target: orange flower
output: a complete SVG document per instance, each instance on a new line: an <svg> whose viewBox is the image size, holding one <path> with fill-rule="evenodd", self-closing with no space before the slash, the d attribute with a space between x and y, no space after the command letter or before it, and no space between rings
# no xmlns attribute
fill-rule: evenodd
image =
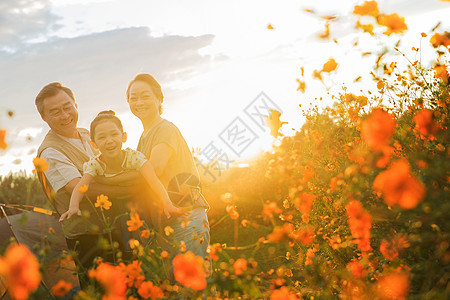
<svg viewBox="0 0 450 300"><path fill-rule="evenodd" d="M383 33L389 36L393 33L401 33L407 30L408 28L405 22L405 18L404 17L400 17L397 13L394 13L389 15L385 15L383 14L378 16L377 21L379 25L387 27L387 30Z"/></svg>
<svg viewBox="0 0 450 300"><path fill-rule="evenodd" d="M290 236L294 231L294 226L290 223L284 223L283 226L275 226L272 232L267 237L267 239L271 242L279 242L283 240L287 240L291 237Z"/></svg>
<svg viewBox="0 0 450 300"><path fill-rule="evenodd" d="M381 150L383 146L387 144L390 140L394 132L394 128L396 124L395 119L390 114L386 112L381 109L375 109L367 119L362 122L361 129L361 137L368 146L375 150Z"/></svg>
<svg viewBox="0 0 450 300"><path fill-rule="evenodd" d="M385 85L383 81L379 80L381 81L378 81L377 86L378 89L382 90L383 89Z"/></svg>
<svg viewBox="0 0 450 300"><path fill-rule="evenodd" d="M270 24L268 24L267 27L267 29L272 30L275 28Z"/></svg>
<svg viewBox="0 0 450 300"><path fill-rule="evenodd" d="M434 48L436 48L442 45L445 47L446 47L450 46L450 32L445 31L443 34L436 33L430 38L430 42Z"/></svg>
<svg viewBox="0 0 450 300"><path fill-rule="evenodd" d="M192 252L188 252L184 254L179 254L174 258L172 263L174 268L174 273L175 279L183 285L191 288L195 290L202 290L206 288L206 284L205 273L203 269L203 260L200 256L195 256Z"/></svg>
<svg viewBox="0 0 450 300"><path fill-rule="evenodd" d="M49 165L44 158L38 157L37 157L33 159L33 163L35 167L35 170L33 170L33 173L38 172L44 172L48 170L49 166Z"/></svg>
<svg viewBox="0 0 450 300"><path fill-rule="evenodd" d="M73 285L72 283L67 282L63 280L59 280L57 284L52 287L50 292L51 294L52 295L56 297L62 297L68 294L68 292L72 289Z"/></svg>
<svg viewBox="0 0 450 300"><path fill-rule="evenodd" d="M122 271L122 272L126 277L125 281L128 287L133 287L139 288L139 287L145 279L145 276L141 274L141 262L134 260L133 262L127 265L123 264L125 263L120 263L118 267L117 268Z"/></svg>
<svg viewBox="0 0 450 300"><path fill-rule="evenodd" d="M126 220L128 221L126 223L128 227L128 231L135 231L139 229L139 228L143 226L143 221L142 221L137 213L133 213L131 214L130 215L130 220Z"/></svg>
<svg viewBox="0 0 450 300"><path fill-rule="evenodd" d="M217 261L218 261L219 258L217 253L222 251L222 247L220 243L216 243L212 245L210 245L208 246L209 254L212 260Z"/></svg>
<svg viewBox="0 0 450 300"><path fill-rule="evenodd" d="M302 91L300 92L305 93L306 85L307 84L303 81L300 81L300 79L296 79L296 80L298 84L297 91Z"/></svg>
<svg viewBox="0 0 450 300"><path fill-rule="evenodd" d="M354 9L353 13L357 15L362 15L362 16L366 15L376 17L379 13L378 5L376 1L366 1L361 5L356 5L354 8Z"/></svg>
<svg viewBox="0 0 450 300"><path fill-rule="evenodd" d="M89 277L93 278L101 284L105 290L107 299L125 299L125 295L127 291L126 278L124 273L118 268L106 263L100 263L96 269L91 269L89 272Z"/></svg>
<svg viewBox="0 0 450 300"><path fill-rule="evenodd" d="M164 297L164 294L161 288L157 286L153 285L153 283L149 281L144 281L141 285L138 290L138 294L145 299L151 298L152 300Z"/></svg>
<svg viewBox="0 0 450 300"><path fill-rule="evenodd" d="M100 207L106 210L109 210L112 205L112 203L108 200L108 196L102 194L98 196L97 195L97 200L95 204L95 207Z"/></svg>
<svg viewBox="0 0 450 300"><path fill-rule="evenodd" d="M364 252L371 251L372 249L370 245L370 232L372 219L370 214L364 210L361 203L352 199L346 206L346 213L348 216L348 223L354 240L353 242L358 245L358 249Z"/></svg>
<svg viewBox="0 0 450 300"><path fill-rule="evenodd" d="M395 237L390 241L385 241L387 240L382 241L381 245L380 246L380 251L386 259L392 261L396 258L398 257L399 252L402 248L406 248L409 247L409 243L405 237L401 235Z"/></svg>
<svg viewBox="0 0 450 300"><path fill-rule="evenodd" d="M247 261L245 259L241 258L238 258L233 265L234 271L236 275L240 275L243 274L243 271L247 270Z"/></svg>
<svg viewBox="0 0 450 300"><path fill-rule="evenodd" d="M272 201L272 202L263 205L263 209L262 213L267 216L272 217L273 212L274 213L278 214L282 212L282 210L278 207L276 202Z"/></svg>
<svg viewBox="0 0 450 300"><path fill-rule="evenodd" d="M405 299L409 291L409 277L407 273L401 272L393 272L385 275L379 278L377 282L377 290L380 298L385 299Z"/></svg>
<svg viewBox="0 0 450 300"><path fill-rule="evenodd" d="M389 206L398 205L404 209L410 209L415 208L425 195L425 187L423 183L411 175L409 163L406 159L401 159L396 161L386 170L377 175L373 183L373 190L383 193L384 200Z"/></svg>
<svg viewBox="0 0 450 300"><path fill-rule="evenodd" d="M295 200L294 198L294 203L301 213L309 213L312 207L312 204L315 198L315 197L313 194L305 192L302 192Z"/></svg>
<svg viewBox="0 0 450 300"><path fill-rule="evenodd" d="M89 185L85 184L83 185L78 188L78 192L82 193L86 193L88 189Z"/></svg>
<svg viewBox="0 0 450 300"><path fill-rule="evenodd" d="M447 69L445 65L440 65L438 64L433 68L435 72L435 76L436 78L440 78L446 85L448 81L448 74Z"/></svg>
<svg viewBox="0 0 450 300"><path fill-rule="evenodd" d="M307 250L305 264L306 265L312 265L312 259L315 255L314 250L310 248L308 249Z"/></svg>
<svg viewBox="0 0 450 300"><path fill-rule="evenodd" d="M5 149L9 146L8 145L5 141L6 134L6 130L4 129L0 129L0 147L1 149Z"/></svg>
<svg viewBox="0 0 450 300"><path fill-rule="evenodd" d="M352 261L347 264L347 269L357 278L362 278L366 276L367 274L367 270L364 269L360 262L354 261Z"/></svg>
<svg viewBox="0 0 450 300"><path fill-rule="evenodd" d="M426 136L435 134L439 129L439 127L437 123L433 121L433 112L430 110L426 109L422 109L421 111L417 113L414 117L414 122L416 123L416 127L419 132L423 135Z"/></svg>
<svg viewBox="0 0 450 300"><path fill-rule="evenodd" d="M270 297L270 300L297 300L299 299L295 294L294 292L290 291L289 290L287 287L283 286L279 289L274 289Z"/></svg>
<svg viewBox="0 0 450 300"><path fill-rule="evenodd" d="M358 28L362 30L364 31L362 32L366 32L373 36L374 35L373 30L373 25L369 23L370 24L361 24L359 20L356 23L356 28Z"/></svg>
<svg viewBox="0 0 450 300"><path fill-rule="evenodd" d="M235 206L233 205L227 205L226 208L226 210L229 214L231 219L238 219L239 217L239 213L237 211Z"/></svg>
<svg viewBox="0 0 450 300"><path fill-rule="evenodd" d="M0 274L5 276L6 286L8 286L10 295L14 299L28 299L29 295L38 288L41 280L41 275L39 271L39 263L34 255L30 252L26 246L18 244L9 246L3 258L0 258Z"/></svg>
<svg viewBox="0 0 450 300"><path fill-rule="evenodd" d="M338 64L336 62L334 59L335 58L330 58L324 65L321 71L322 72L330 72L336 69Z"/></svg>
<svg viewBox="0 0 450 300"><path fill-rule="evenodd" d="M309 245L313 242L315 234L314 228L310 226L308 226L299 229L293 232L290 236L293 240L297 240L298 241L304 245Z"/></svg>
<svg viewBox="0 0 450 300"><path fill-rule="evenodd" d="M150 231L148 230L142 230L141 233L141 237L148 239L150 236Z"/></svg>

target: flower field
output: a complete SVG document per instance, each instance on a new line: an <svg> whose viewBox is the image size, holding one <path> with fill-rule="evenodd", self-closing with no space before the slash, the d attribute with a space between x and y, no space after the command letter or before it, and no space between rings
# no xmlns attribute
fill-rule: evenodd
<svg viewBox="0 0 450 300"><path fill-rule="evenodd" d="M231 168L215 183L204 183L203 191L212 207L209 213L211 231L210 258L203 260L189 252L178 254L171 263L166 252L161 250L155 242L156 233L141 220L138 214L131 214L127 223L130 231L139 233L137 238L129 241L134 254L131 260L122 260L119 252L115 264L106 263L99 259L96 268L89 270L89 287L71 294L76 299L177 299L181 294L190 299L450 299L450 200L449 117L450 94L449 73L450 33L436 26L432 31L423 33L418 38L435 52L433 62L424 64L401 53L396 44L372 53L374 66L368 72L374 89L352 93L344 85L339 93L327 95L334 104L323 108L312 104L302 109L306 122L292 137L280 135L281 122L268 122L275 141L272 151L264 153L244 168ZM25 247L13 244L1 250L0 273L12 299L47 298L61 299L68 296L73 286L63 280L47 290L41 284L41 271L45 268ZM408 30L404 18L396 14L387 15L379 11L376 1L367 1L354 7L353 13L362 18L355 24L359 34L373 37L399 35ZM338 73L339 60L325 57L322 70L313 70L315 80L325 82ZM114 204L101 194L95 203L100 215ZM299 93L305 93L309 87L301 75L297 80ZM4 138L8 131L1 129L0 134L0 147L7 148ZM173 281L166 273L162 262L173 267ZM45 162L35 161L37 173L45 170ZM423 50L416 45L410 45L417 54ZM163 234L170 236L174 231L166 227ZM2 184L10 184L11 178L1 178ZM104 240L105 248L112 249L110 241ZM35 189L36 179L29 179ZM61 259L65 259L72 253L65 253Z"/></svg>

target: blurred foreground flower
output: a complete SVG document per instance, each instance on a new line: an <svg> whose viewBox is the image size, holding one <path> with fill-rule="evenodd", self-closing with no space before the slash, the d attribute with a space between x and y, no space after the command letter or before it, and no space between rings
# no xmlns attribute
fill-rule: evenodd
<svg viewBox="0 0 450 300"><path fill-rule="evenodd" d="M420 111L414 116L414 121L416 125L416 129L423 135L426 136L435 134L439 129L439 127L437 123L433 120L433 114L432 110L424 109Z"/></svg>
<svg viewBox="0 0 450 300"><path fill-rule="evenodd" d="M365 211L362 205L359 201L351 200L346 206L346 213L348 216L348 222L352 235L354 239L354 243L358 245L358 249L364 252L371 251L372 249L370 245L370 230L372 226L372 218L369 212Z"/></svg>
<svg viewBox="0 0 450 300"><path fill-rule="evenodd" d="M294 292L290 291L289 290L287 287L284 286L279 289L274 290L271 295L270 298L270 300L295 300L299 299L295 294Z"/></svg>
<svg viewBox="0 0 450 300"><path fill-rule="evenodd" d="M384 34L389 36L393 33L402 33L408 29L408 28L405 22L405 18L400 16L396 13L394 13L389 15L385 15L383 14L378 16L377 20L378 24L387 27L386 32L385 30Z"/></svg>
<svg viewBox="0 0 450 300"><path fill-rule="evenodd" d="M362 122L361 129L361 137L368 146L374 150L380 150L387 144L388 144L394 132L396 122L392 115L386 112L381 109L375 109L367 119Z"/></svg>
<svg viewBox="0 0 450 300"><path fill-rule="evenodd" d="M150 281L146 281L141 284L138 290L138 294L145 299L151 298L152 300L157 299L164 297L164 293L160 287L156 286L151 282Z"/></svg>
<svg viewBox="0 0 450 300"><path fill-rule="evenodd" d="M430 38L430 42L434 48L436 48L442 45L445 47L446 47L450 46L450 32L445 31L443 34L436 33Z"/></svg>
<svg viewBox="0 0 450 300"><path fill-rule="evenodd" d="M45 159L40 157L37 157L33 159L33 163L35 167L35 170L33 170L33 173L38 172L44 172L48 170L49 166L49 165Z"/></svg>
<svg viewBox="0 0 450 300"><path fill-rule="evenodd" d="M383 276L378 279L377 284L377 292L381 299L405 299L409 291L409 277L408 273L394 271Z"/></svg>
<svg viewBox="0 0 450 300"><path fill-rule="evenodd" d="M369 16L376 17L379 13L378 5L376 1L366 1L361 5L356 5L353 12L354 14L363 16L365 15Z"/></svg>
<svg viewBox="0 0 450 300"><path fill-rule="evenodd" d="M0 129L0 147L1 149L5 149L9 146L8 145L5 141L6 134L6 130L4 129Z"/></svg>
<svg viewBox="0 0 450 300"><path fill-rule="evenodd" d="M64 281L65 280L59 280L57 284L52 287L50 292L51 294L52 295L56 297L63 297L69 293L73 286L72 283Z"/></svg>
<svg viewBox="0 0 450 300"><path fill-rule="evenodd" d="M424 184L421 182L410 173L410 166L407 160L403 158L392 163L392 165L386 170L377 175L373 183L373 189L378 192L381 192L386 203L391 206L398 205L404 209L411 209L415 208L425 195L426 190Z"/></svg>
<svg viewBox="0 0 450 300"><path fill-rule="evenodd" d="M0 258L0 275L5 276L5 283L9 290L10 294L13 299L28 299L29 295L38 288L41 280L41 275L39 271L39 263L34 255L30 252L26 246L18 244L20 245L13 245L9 246L3 258Z"/></svg>
<svg viewBox="0 0 450 300"><path fill-rule="evenodd" d="M89 277L94 279L100 283L105 290L106 296L102 299L125 299L125 295L127 291L126 278L124 274L118 268L106 263L101 263L95 270L91 269L89 272Z"/></svg>
<svg viewBox="0 0 450 300"><path fill-rule="evenodd" d="M206 284L205 273L203 269L203 259L199 256L194 255L192 252L188 252L184 254L178 254L173 260L174 273L175 279L183 285L191 288L195 290L202 290L206 288Z"/></svg>
<svg viewBox="0 0 450 300"><path fill-rule="evenodd" d="M239 217L239 213L237 211L235 206L233 205L227 205L226 208L226 210L230 216L231 219L238 219Z"/></svg>
<svg viewBox="0 0 450 300"><path fill-rule="evenodd" d="M236 275L240 275L243 274L243 271L247 270L247 261L245 259L241 258L240 258L236 260L233 265L234 271Z"/></svg>

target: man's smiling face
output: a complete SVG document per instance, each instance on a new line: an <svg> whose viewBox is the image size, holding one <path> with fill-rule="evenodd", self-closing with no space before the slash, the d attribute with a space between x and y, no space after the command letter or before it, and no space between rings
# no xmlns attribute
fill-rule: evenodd
<svg viewBox="0 0 450 300"><path fill-rule="evenodd" d="M47 122L50 128L57 133L65 137L72 138L78 138L77 130L78 114L77 107L72 98L67 94L63 91L61 91L54 96L45 98L43 102L43 110L42 119Z"/></svg>

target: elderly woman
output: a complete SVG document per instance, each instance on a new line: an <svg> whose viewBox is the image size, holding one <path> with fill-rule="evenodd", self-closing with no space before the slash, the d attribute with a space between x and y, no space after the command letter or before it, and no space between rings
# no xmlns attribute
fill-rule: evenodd
<svg viewBox="0 0 450 300"><path fill-rule="evenodd" d="M210 207L200 192L199 186L200 182L198 172L191 152L185 140L177 127L172 123L161 117L162 109L163 95L161 87L154 77L148 74L139 74L129 83L126 93L127 100L131 111L142 122L144 130L140 138L137 150L143 153L150 161L154 168L157 175L167 190L172 202L179 207L185 208L188 212L186 216L174 217L167 220L161 212L152 216L154 225L160 229L169 226L174 230L174 234L170 236L170 240L163 242L161 246L173 255L180 251L180 247L204 258L207 254L206 250L210 240L209 227L206 210Z"/></svg>

